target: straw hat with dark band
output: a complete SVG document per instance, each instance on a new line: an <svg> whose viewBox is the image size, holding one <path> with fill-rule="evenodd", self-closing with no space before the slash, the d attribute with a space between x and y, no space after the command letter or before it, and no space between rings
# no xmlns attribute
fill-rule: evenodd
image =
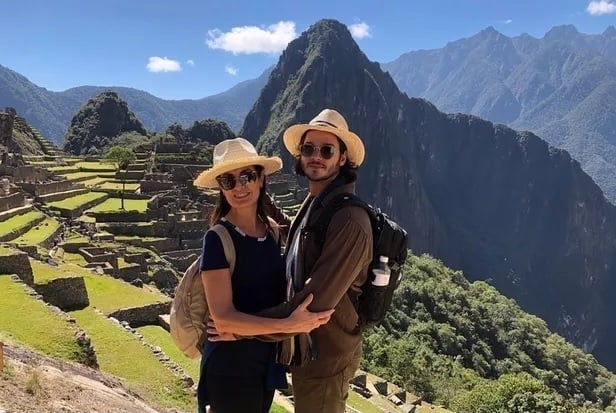
<svg viewBox="0 0 616 413"><path fill-rule="evenodd" d="M328 132L334 134L344 142L347 148L349 161L359 167L363 161L365 156L365 151L364 146L359 136L349 130L347 123L343 116L335 110L329 109L325 109L307 124L299 124L291 126L284 132L283 139L284 145L291 154L296 157L300 157L300 145L301 139L305 132L312 130L316 130Z"/></svg>
<svg viewBox="0 0 616 413"><path fill-rule="evenodd" d="M213 167L201 173L194 181L195 186L210 188L215 188L219 187L216 177L232 170L258 164L264 168L264 174L267 175L274 173L282 168L282 160L278 157L268 157L259 155L253 145L248 141L242 138L231 139L225 140L216 145L213 154Z"/></svg>

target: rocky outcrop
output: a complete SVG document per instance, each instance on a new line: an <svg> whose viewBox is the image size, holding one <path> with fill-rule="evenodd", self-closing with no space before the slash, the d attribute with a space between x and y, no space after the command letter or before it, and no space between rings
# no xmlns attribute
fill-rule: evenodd
<svg viewBox="0 0 616 413"><path fill-rule="evenodd" d="M469 279L488 279L504 294L516 299L524 309L545 319L551 327L585 350L593 352L602 363L616 369L616 357L610 349L616 344L616 302L612 297L616 288L616 209L606 201L601 191L565 151L555 149L533 134L520 132L467 115L449 115L438 111L435 106L422 99L410 99L398 90L393 80L361 52L345 26L333 20L322 20L287 46L239 134L256 143L262 151L282 154L287 172L293 164L281 142L282 131L291 124L308 121L325 107L337 109L345 116L351 128L364 139L367 155L358 183L358 192L364 199L388 212L409 231L409 245L415 253L426 252L444 261L447 266L463 270Z"/></svg>
<svg viewBox="0 0 616 413"><path fill-rule="evenodd" d="M130 133L147 137L147 132L142 124L128 108L127 104L114 91L105 91L87 102L72 119L68 130L65 136L64 150L72 154L81 155L99 155L105 152L113 143L114 139L125 133Z"/></svg>

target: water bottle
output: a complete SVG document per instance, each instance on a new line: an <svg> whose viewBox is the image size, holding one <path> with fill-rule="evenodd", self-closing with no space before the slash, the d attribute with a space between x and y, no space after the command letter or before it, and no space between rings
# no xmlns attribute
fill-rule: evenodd
<svg viewBox="0 0 616 413"><path fill-rule="evenodd" d="M391 270L388 264L388 260L389 260L387 256L379 256L379 264L378 268L373 269L373 273L375 277L371 284L377 286L388 286L390 277Z"/></svg>

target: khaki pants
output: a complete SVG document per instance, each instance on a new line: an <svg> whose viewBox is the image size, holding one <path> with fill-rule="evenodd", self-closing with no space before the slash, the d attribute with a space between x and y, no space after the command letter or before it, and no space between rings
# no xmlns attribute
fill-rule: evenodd
<svg viewBox="0 0 616 413"><path fill-rule="evenodd" d="M349 383L354 376L359 366L360 358L358 357L353 359L349 365L341 372L334 376L323 378L301 378L294 375L292 379L295 409L295 413L344 413L346 408L346 401L348 397Z"/></svg>

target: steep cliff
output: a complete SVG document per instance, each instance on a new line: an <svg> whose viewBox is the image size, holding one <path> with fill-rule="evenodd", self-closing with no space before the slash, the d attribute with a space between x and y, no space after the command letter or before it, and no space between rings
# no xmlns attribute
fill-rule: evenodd
<svg viewBox="0 0 616 413"><path fill-rule="evenodd" d="M567 152L555 149L533 134L523 133L468 115L447 115L425 100L409 98L398 90L391 77L361 52L345 26L333 20L321 20L288 45L272 73L258 100L246 119L241 134L267 153L281 153L288 171L292 164L281 144L281 135L285 128L296 122L307 122L324 107L334 108L344 114L351 128L365 140L367 158L359 173L358 193L370 202L381 207L402 223L410 231L410 246L414 252L427 252L443 260L447 266L462 269L469 278L488 280L506 295L516 299L524 309L545 319L551 327L587 351L592 351L601 362L616 370L616 355L608 350L616 344L616 301L612 299L616 286L616 209L605 200L599 189Z"/></svg>

